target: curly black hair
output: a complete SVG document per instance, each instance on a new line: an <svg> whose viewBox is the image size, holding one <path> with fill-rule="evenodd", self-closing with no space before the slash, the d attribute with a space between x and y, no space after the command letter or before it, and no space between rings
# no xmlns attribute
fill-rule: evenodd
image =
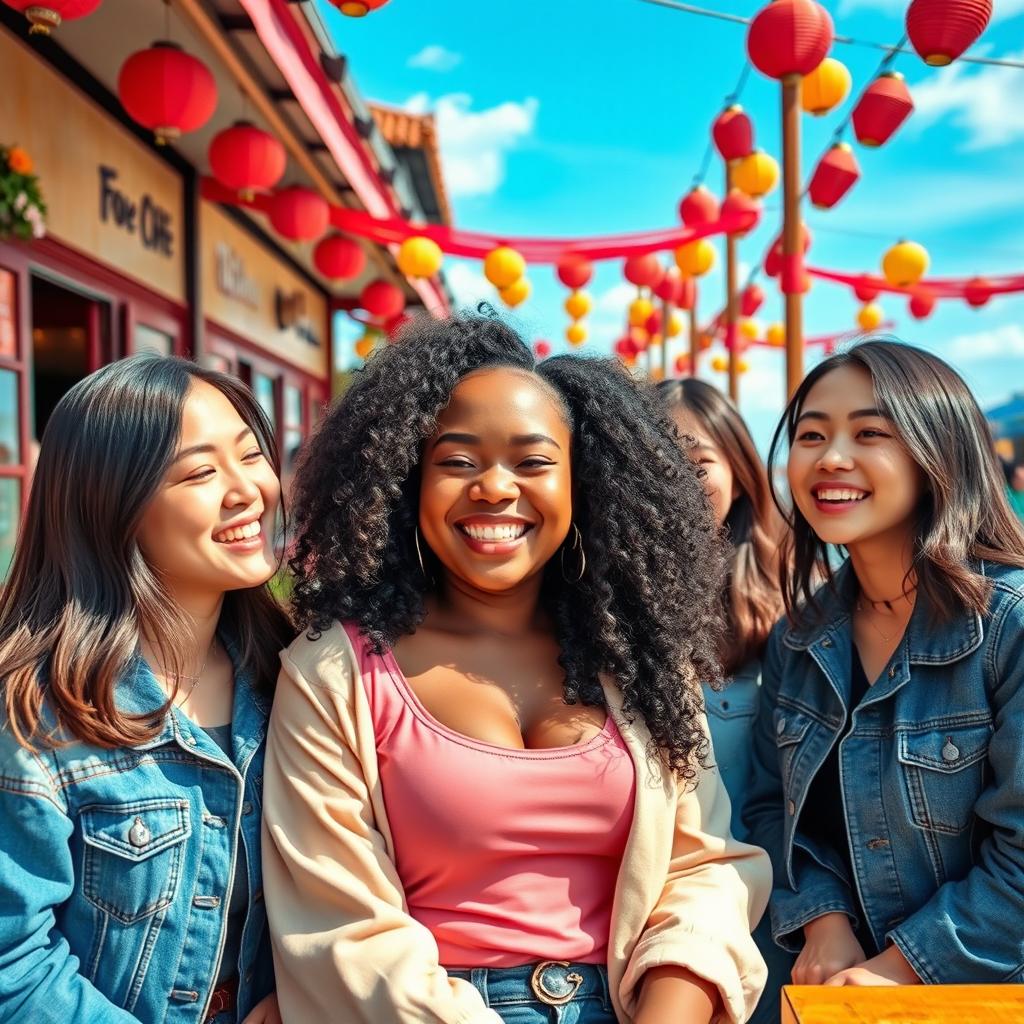
<svg viewBox="0 0 1024 1024"><path fill-rule="evenodd" d="M437 561L425 575L420 569L415 547L421 450L459 380L484 367L511 367L534 373L559 396L572 432L573 518L582 534L587 569L579 582L567 583L557 556L546 567L541 598L555 625L567 704L605 705L599 674L608 672L620 686L626 718L641 716L663 761L683 779L695 777L694 762L704 764L709 748L699 721L703 701L696 680L720 684L719 650L723 628L720 597L726 570L726 555L696 468L681 447L675 429L654 396L641 389L615 360L560 356L537 364L517 332L490 314L463 314L444 319L420 318L407 325L395 342L373 357L321 423L298 468L293 499L296 542L290 565L297 578L292 598L297 622L315 635L336 620L356 622L378 654L415 629L425 616L425 598L439 577Z"/></svg>

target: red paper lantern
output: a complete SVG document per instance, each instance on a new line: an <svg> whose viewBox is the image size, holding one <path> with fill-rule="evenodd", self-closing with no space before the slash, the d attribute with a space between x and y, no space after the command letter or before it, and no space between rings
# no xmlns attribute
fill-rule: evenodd
<svg viewBox="0 0 1024 1024"><path fill-rule="evenodd" d="M656 255L652 253L639 256L633 256L626 259L623 268L623 274L627 281L639 287L654 287L663 278L665 271Z"/></svg>
<svg viewBox="0 0 1024 1024"><path fill-rule="evenodd" d="M747 234L755 227L760 216L761 206L759 201L749 196L739 188L733 188L729 192L721 207L721 214L723 218L753 213L755 217L754 222L745 229L732 232L741 237Z"/></svg>
<svg viewBox="0 0 1024 1024"><path fill-rule="evenodd" d="M366 255L362 248L353 240L338 234L333 234L322 239L316 246L313 252L314 265L322 275L333 280L344 280L358 277L364 270L366 263Z"/></svg>
<svg viewBox="0 0 1024 1024"><path fill-rule="evenodd" d="M270 200L269 215L272 226L279 234L288 239L296 241L310 240L320 237L327 229L330 219L330 209L328 204L317 192L302 186L292 186L276 192Z"/></svg>
<svg viewBox="0 0 1024 1024"><path fill-rule="evenodd" d="M845 143L837 143L823 156L814 173L809 188L809 193L812 204L820 208L832 208L849 191L860 176L858 164L850 146Z"/></svg>
<svg viewBox="0 0 1024 1024"><path fill-rule="evenodd" d="M782 251L782 239L781 235L775 239L764 262L764 270L768 277L777 277L781 271ZM812 239L811 234L805 223L801 223L800 229L803 253L806 254L810 247Z"/></svg>
<svg viewBox="0 0 1024 1024"><path fill-rule="evenodd" d="M792 75L807 75L817 68L827 55L834 37L833 21L827 11L813 0L773 0L752 19L747 36L747 50L752 63L766 76L779 79Z"/></svg>
<svg viewBox="0 0 1024 1024"><path fill-rule="evenodd" d="M657 334L661 331L662 321L660 311L656 310L648 317L644 326L649 336Z"/></svg>
<svg viewBox="0 0 1024 1024"><path fill-rule="evenodd" d="M537 339L534 344L534 353L537 359L544 359L550 356L552 350L551 345L547 340Z"/></svg>
<svg viewBox="0 0 1024 1024"><path fill-rule="evenodd" d="M250 200L255 191L267 191L277 184L285 172L287 159L284 147L276 138L246 121L238 121L232 126L218 133L211 142L208 153L212 173L222 185Z"/></svg>
<svg viewBox="0 0 1024 1024"><path fill-rule="evenodd" d="M854 287L854 293L858 300L863 303L869 303L874 301L880 293L880 289L874 285L869 277L863 276L858 281Z"/></svg>
<svg viewBox="0 0 1024 1024"><path fill-rule="evenodd" d="M967 282L964 291L964 296L968 304L973 307L978 308L983 306L988 302L991 297L991 282L983 277L976 277Z"/></svg>
<svg viewBox="0 0 1024 1024"><path fill-rule="evenodd" d="M394 285L382 279L378 279L366 285L360 294L360 306L373 316L383 319L388 319L396 316L404 310L405 304L405 299L401 290Z"/></svg>
<svg viewBox="0 0 1024 1024"><path fill-rule="evenodd" d="M565 286L574 290L582 288L590 281L593 275L593 267L589 260L581 256L571 255L566 255L559 260L556 270L558 278Z"/></svg>
<svg viewBox="0 0 1024 1024"><path fill-rule="evenodd" d="M856 137L862 145L874 147L884 145L914 109L911 95L902 75L897 72L884 72L865 91L853 110L852 118Z"/></svg>
<svg viewBox="0 0 1024 1024"><path fill-rule="evenodd" d="M756 284L750 284L742 293L740 299L740 307L741 315L745 317L751 317L755 315L763 303L764 299L764 291Z"/></svg>
<svg viewBox="0 0 1024 1024"><path fill-rule="evenodd" d="M993 8L991 0L912 0L906 14L906 29L911 43L926 64L933 66L946 66L963 54L981 35L989 23Z"/></svg>
<svg viewBox="0 0 1024 1024"><path fill-rule="evenodd" d="M740 159L749 155L753 149L753 128L750 120L740 105L734 105L725 109L714 121L712 127L712 134L715 146L724 160L728 161Z"/></svg>
<svg viewBox="0 0 1024 1024"><path fill-rule="evenodd" d="M384 6L390 0L332 0L332 3L345 15L351 17L363 17L372 11L376 10Z"/></svg>
<svg viewBox="0 0 1024 1024"><path fill-rule="evenodd" d="M400 313L386 320L384 326L384 331L392 341L405 325L411 322L413 318L404 313Z"/></svg>
<svg viewBox="0 0 1024 1024"><path fill-rule="evenodd" d="M120 68L117 86L119 97L127 113L137 122L153 131L158 144L164 144L203 126L213 114L217 103L217 87L212 73L203 63L174 43L162 41L131 55Z"/></svg>
<svg viewBox="0 0 1024 1024"><path fill-rule="evenodd" d="M715 196L704 186L696 186L680 201L679 212L682 222L689 227L695 227L714 222L718 220L720 215L719 203Z"/></svg>
<svg viewBox="0 0 1024 1024"><path fill-rule="evenodd" d="M632 337L628 335L621 338L615 343L614 350L619 357L627 361L635 358L641 350Z"/></svg>
<svg viewBox="0 0 1024 1024"><path fill-rule="evenodd" d="M682 289L682 276L678 267L672 266L666 271L661 281L655 286L653 290L656 297L671 305L677 305Z"/></svg>
<svg viewBox="0 0 1024 1024"><path fill-rule="evenodd" d="M684 354L680 354L675 361L675 372L677 376L682 376L688 374L690 371L690 360L688 355Z"/></svg>
<svg viewBox="0 0 1024 1024"><path fill-rule="evenodd" d="M64 21L74 20L86 16L94 11L100 4L101 0L30 0L3 0L7 5L17 11L24 13L27 19L31 23L30 34L41 34L48 35Z"/></svg>
<svg viewBox="0 0 1024 1024"><path fill-rule="evenodd" d="M675 303L679 309L688 311L694 308L696 301L696 280L692 277L683 276L681 279L681 286L677 302Z"/></svg>
<svg viewBox="0 0 1024 1024"><path fill-rule="evenodd" d="M915 319L922 320L929 316L934 309L936 302L935 295L926 290L918 290L912 294L909 304L909 310L911 314Z"/></svg>

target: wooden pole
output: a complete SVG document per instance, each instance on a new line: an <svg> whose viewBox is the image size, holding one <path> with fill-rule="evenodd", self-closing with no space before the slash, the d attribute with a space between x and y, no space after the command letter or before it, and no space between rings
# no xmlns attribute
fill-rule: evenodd
<svg viewBox="0 0 1024 1024"><path fill-rule="evenodd" d="M783 186L783 232L781 280L785 296L786 358L786 375L787 399L793 395L803 378L803 357L802 288L802 246L800 208L800 101L801 76L790 75L782 78Z"/></svg>
<svg viewBox="0 0 1024 1024"><path fill-rule="evenodd" d="M698 289L695 282L694 293L694 300L688 312L689 316L690 365L690 375L696 377L698 373L698 366L700 347L699 331L697 315L697 293Z"/></svg>
<svg viewBox="0 0 1024 1024"><path fill-rule="evenodd" d="M737 341L737 304L736 300L737 270L736 235L730 233L726 235L726 268L725 339L728 355L728 395L735 404L739 399L739 357ZM725 189L727 197L733 186L733 174L731 161L726 160L725 165Z"/></svg>

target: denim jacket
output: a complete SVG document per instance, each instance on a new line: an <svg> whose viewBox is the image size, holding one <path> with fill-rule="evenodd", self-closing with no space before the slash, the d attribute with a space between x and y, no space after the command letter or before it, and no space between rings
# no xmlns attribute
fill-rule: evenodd
<svg viewBox="0 0 1024 1024"><path fill-rule="evenodd" d="M848 563L840 572L836 592L822 591L823 625L801 632L779 622L768 645L754 741L755 779L745 815L751 841L768 849L776 875L771 907L773 934L787 948L799 949L803 924L830 911L844 912L871 934L879 950L894 942L923 981L931 983L1024 982L1024 570L986 563L980 568L994 585L986 615L963 613L952 622L932 627L921 597L898 649L851 717L849 709L852 645L850 613L855 579ZM812 780L840 735L840 777L853 879L833 846L811 839L801 827L801 812ZM861 922L855 893L867 919Z"/></svg>
<svg viewBox="0 0 1024 1024"><path fill-rule="evenodd" d="M717 691L705 685L703 691L708 723L714 752L714 759L729 796L732 807L731 831L735 838L746 841L746 830L740 817L748 793L752 770L751 736L754 717L757 711L760 685L760 662L755 660L736 671L723 690Z"/></svg>
<svg viewBox="0 0 1024 1024"><path fill-rule="evenodd" d="M239 835L244 843L248 870L249 910L243 932L239 966L238 1020L274 987L262 887L260 844L261 791L268 703L238 669L237 651L223 641L236 666L231 763L209 735L176 710L167 715L156 737L138 746L108 750L81 744L33 753L20 748L5 725L0 734L0 1022L16 1024L127 1024L138 1021L195 1024L203 1019L218 971ZM147 665L139 658L117 685L117 705L130 712L142 712L161 706L166 697Z"/></svg>

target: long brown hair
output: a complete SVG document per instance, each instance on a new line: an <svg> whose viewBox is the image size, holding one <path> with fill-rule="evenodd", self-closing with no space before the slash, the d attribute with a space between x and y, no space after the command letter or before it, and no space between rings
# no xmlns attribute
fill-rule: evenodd
<svg viewBox="0 0 1024 1024"><path fill-rule="evenodd" d="M984 560L1024 568L1024 530L1008 504L987 421L964 380L942 359L921 349L889 340L871 339L822 361L807 375L788 404L773 439L769 464L774 465L784 443L791 448L808 393L821 378L841 366L856 366L866 371L872 379L876 408L893 424L898 438L925 475L926 485L914 525L913 557L909 572L938 622L947 621L962 609L985 614L991 586L976 564ZM776 498L791 527L792 560L782 566L783 593L789 615L799 625L810 625L818 619L821 609L813 594L820 580L833 584L833 561L829 547L819 539L794 502L787 508Z"/></svg>
<svg viewBox="0 0 1024 1024"><path fill-rule="evenodd" d="M765 468L743 419L731 402L715 387L694 377L660 382L657 391L668 409L681 408L695 417L728 462L738 493L729 510L724 525L726 536L732 547L731 570L723 597L727 623L727 633L722 655L724 670L731 674L762 653L770 631L782 613L783 606L778 586L778 551L781 525L772 502Z"/></svg>
<svg viewBox="0 0 1024 1024"><path fill-rule="evenodd" d="M177 358L137 356L104 367L73 386L54 409L43 437L26 515L7 582L0 593L0 688L7 725L24 746L60 746L71 738L108 749L133 745L154 737L174 698L148 715L126 714L115 702L115 686L137 653L141 633L154 638L165 663L176 677L188 659L189 621L140 552L136 537L145 508L161 484L177 450L184 404L194 380L204 381L223 393L250 429L277 474L280 468L272 427L249 391L235 379ZM265 587L226 593L221 620L237 641L245 668L264 689L272 686L276 654L288 638L288 621Z"/></svg>

